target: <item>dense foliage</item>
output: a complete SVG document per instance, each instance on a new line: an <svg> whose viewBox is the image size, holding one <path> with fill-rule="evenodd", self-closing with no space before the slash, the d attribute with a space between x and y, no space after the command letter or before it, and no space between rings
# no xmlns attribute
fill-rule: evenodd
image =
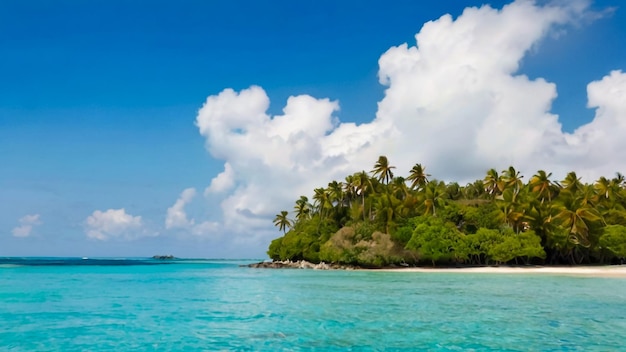
<svg viewBox="0 0 626 352"><path fill-rule="evenodd" d="M422 165L416 163L406 178L394 176L394 169L385 156L381 156L370 173L363 171L347 176L343 182L333 181L328 186L315 189L312 203L303 195L295 203L292 221L288 211L281 211L273 222L285 234L270 243L268 254L274 260L297 260L320 261L374 267L398 264L458 265L525 264L580 264L622 262L626 256L626 181L620 173L611 179L601 177L592 184L583 184L573 171L560 182L551 179L551 173L540 170L525 183L520 173L512 167L499 173L491 168L483 179L464 185L431 180Z"/></svg>

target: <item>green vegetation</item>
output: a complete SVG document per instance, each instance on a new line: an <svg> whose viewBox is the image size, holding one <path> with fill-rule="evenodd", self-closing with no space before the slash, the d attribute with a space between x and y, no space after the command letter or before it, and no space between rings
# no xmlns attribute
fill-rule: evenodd
<svg viewBox="0 0 626 352"><path fill-rule="evenodd" d="M335 181L314 190L312 203L303 195L297 200L293 209L294 219L289 219L289 211L282 210L273 222L285 235L271 242L268 253L273 260L305 260L316 263L321 261L370 267L399 265L583 264L603 264L621 262L626 258L626 181L620 173L611 179L602 177L592 184L583 184L574 172L570 172L560 183L551 179L551 174L541 169L525 183L520 173L513 166L499 173L491 168L483 179L463 186L431 179L422 165L416 164L405 178L393 175L395 169L385 156L380 156L370 173L363 171L347 176L343 182Z"/></svg>

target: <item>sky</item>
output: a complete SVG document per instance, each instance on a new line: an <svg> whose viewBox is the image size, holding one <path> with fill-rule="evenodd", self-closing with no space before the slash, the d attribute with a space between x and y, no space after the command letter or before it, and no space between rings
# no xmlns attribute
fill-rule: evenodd
<svg viewBox="0 0 626 352"><path fill-rule="evenodd" d="M0 2L0 256L79 256L138 257L169 253L181 257L226 258L264 258L270 240L281 235L271 221L280 210L291 210L297 197L355 172L371 169L379 155L386 155L402 176L419 162L437 179L463 183L483 178L489 168L501 170L512 164L528 178L542 168L559 180L572 169L588 181L626 171L626 72L626 11L618 0L491 1L453 0L435 2L366 0L362 1L230 1L6 0Z"/></svg>

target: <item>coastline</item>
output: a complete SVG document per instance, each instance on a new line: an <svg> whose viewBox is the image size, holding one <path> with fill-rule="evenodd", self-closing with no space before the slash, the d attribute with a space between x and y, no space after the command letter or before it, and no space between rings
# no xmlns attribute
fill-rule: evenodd
<svg viewBox="0 0 626 352"><path fill-rule="evenodd" d="M347 270L381 272L406 273L461 273L484 274L542 274L593 277L622 278L626 278L626 265L584 266L532 266L524 267L502 266L469 267L449 268L415 267L383 268L363 268L346 265L329 264L325 263L314 264L306 261L269 261L246 265L247 267L256 268L283 269L337 270Z"/></svg>
<svg viewBox="0 0 626 352"><path fill-rule="evenodd" d="M287 260L285 261L266 261L244 265L241 266L252 268L275 269L301 269L324 270L362 270L361 268L349 265L344 265L328 263L321 262L316 264L303 260L293 261Z"/></svg>
<svg viewBox="0 0 626 352"><path fill-rule="evenodd" d="M626 278L626 265L614 265L610 266L542 266L520 267L510 267L506 266L496 267L478 267L456 268L428 268L422 267L400 268L364 269L368 270L386 272L401 272L424 273L468 273L491 274L534 274L567 275L575 276L596 277Z"/></svg>

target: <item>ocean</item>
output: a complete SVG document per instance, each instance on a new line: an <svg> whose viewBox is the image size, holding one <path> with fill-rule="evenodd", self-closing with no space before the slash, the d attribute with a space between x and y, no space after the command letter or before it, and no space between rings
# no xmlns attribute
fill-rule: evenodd
<svg viewBox="0 0 626 352"><path fill-rule="evenodd" d="M0 259L0 351L544 351L626 351L626 279L527 274L416 273L361 271L325 271L290 269L254 269L238 266L248 261L202 260L173 261L158 265L152 260L96 260L46 258L32 259Z"/></svg>

